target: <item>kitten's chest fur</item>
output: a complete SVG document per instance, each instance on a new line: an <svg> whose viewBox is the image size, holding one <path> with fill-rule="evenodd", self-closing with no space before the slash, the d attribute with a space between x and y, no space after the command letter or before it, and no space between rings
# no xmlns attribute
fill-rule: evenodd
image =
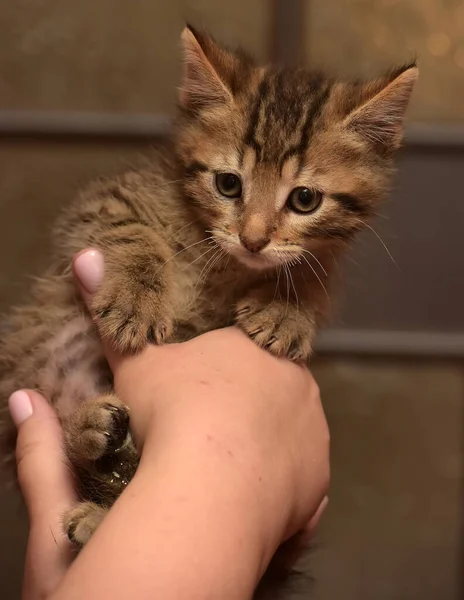
<svg viewBox="0 0 464 600"><path fill-rule="evenodd" d="M223 253L219 254L220 250L212 247L207 242L195 251L198 257L189 259L179 257L175 265L174 292L173 296L174 300L177 325L174 334L174 341L184 341L190 337L189 332L195 335L232 324L233 320L233 310L237 302L243 295L247 288L256 283L264 275L251 272L241 265L233 258L227 256Z"/></svg>

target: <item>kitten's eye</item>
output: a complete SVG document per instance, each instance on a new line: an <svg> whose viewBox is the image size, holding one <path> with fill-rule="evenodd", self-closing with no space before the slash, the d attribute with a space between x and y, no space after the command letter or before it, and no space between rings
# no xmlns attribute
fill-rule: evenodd
<svg viewBox="0 0 464 600"><path fill-rule="evenodd" d="M298 187L293 190L288 198L287 203L290 209L297 213L306 214L313 212L319 207L322 201L322 193L318 191L303 187Z"/></svg>
<svg viewBox="0 0 464 600"><path fill-rule="evenodd" d="M232 173L216 173L216 186L219 192L224 196L228 198L237 198L241 196L242 192L242 184L240 178L236 175Z"/></svg>

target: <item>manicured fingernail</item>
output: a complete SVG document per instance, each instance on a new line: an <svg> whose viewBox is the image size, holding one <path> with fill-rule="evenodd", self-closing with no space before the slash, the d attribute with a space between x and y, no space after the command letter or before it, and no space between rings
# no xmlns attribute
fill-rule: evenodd
<svg viewBox="0 0 464 600"><path fill-rule="evenodd" d="M13 393L10 397L8 402L10 414L16 426L18 427L28 418L32 415L33 409L31 401L28 394L24 391L20 390Z"/></svg>
<svg viewBox="0 0 464 600"><path fill-rule="evenodd" d="M77 257L74 262L74 271L82 286L86 289L89 294L94 294L102 283L104 270L104 261L101 252L97 250L88 250Z"/></svg>

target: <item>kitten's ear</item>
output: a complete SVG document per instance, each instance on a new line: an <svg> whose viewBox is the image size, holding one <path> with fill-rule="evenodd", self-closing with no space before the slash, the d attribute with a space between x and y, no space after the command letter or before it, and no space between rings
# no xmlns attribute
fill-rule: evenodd
<svg viewBox="0 0 464 600"><path fill-rule="evenodd" d="M345 122L346 126L353 130L380 149L387 150L396 150L402 141L404 119L414 86L418 78L418 69L415 63L401 68L382 79L367 85L364 90L362 103L348 115Z"/></svg>
<svg viewBox="0 0 464 600"><path fill-rule="evenodd" d="M198 109L231 102L233 98L233 87L240 65L240 58L224 49L210 36L187 26L183 31L181 37L184 63L183 78L180 93L180 102L181 106Z"/></svg>

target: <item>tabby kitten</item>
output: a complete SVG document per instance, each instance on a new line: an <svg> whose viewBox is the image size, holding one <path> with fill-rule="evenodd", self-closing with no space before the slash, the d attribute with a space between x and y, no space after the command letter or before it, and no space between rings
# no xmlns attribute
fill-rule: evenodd
<svg viewBox="0 0 464 600"><path fill-rule="evenodd" d="M66 534L78 546L84 545L134 473L139 456L128 435L128 410L113 394L111 373L103 356L97 333L75 289L70 267L74 253L86 247L99 247L105 256L105 280L92 301L98 332L121 352L137 352L148 343L180 342L215 328L236 323L260 346L279 356L305 362L310 356L316 328L327 311L327 284L335 257L344 249L383 196L391 172L392 157L401 142L403 119L418 72L415 64L406 65L370 83L336 81L308 71L256 66L248 56L223 49L208 35L187 27L182 34L184 66L177 122L171 140L161 147L155 161L147 169L130 172L110 181L99 181L79 195L76 202L64 211L54 230L53 266L33 285L31 303L13 310L7 331L0 343L0 389L4 404L13 391L22 387L38 389L55 406L65 430L67 454L78 476L83 501L65 519ZM11 442L16 437L8 422Z"/></svg>

